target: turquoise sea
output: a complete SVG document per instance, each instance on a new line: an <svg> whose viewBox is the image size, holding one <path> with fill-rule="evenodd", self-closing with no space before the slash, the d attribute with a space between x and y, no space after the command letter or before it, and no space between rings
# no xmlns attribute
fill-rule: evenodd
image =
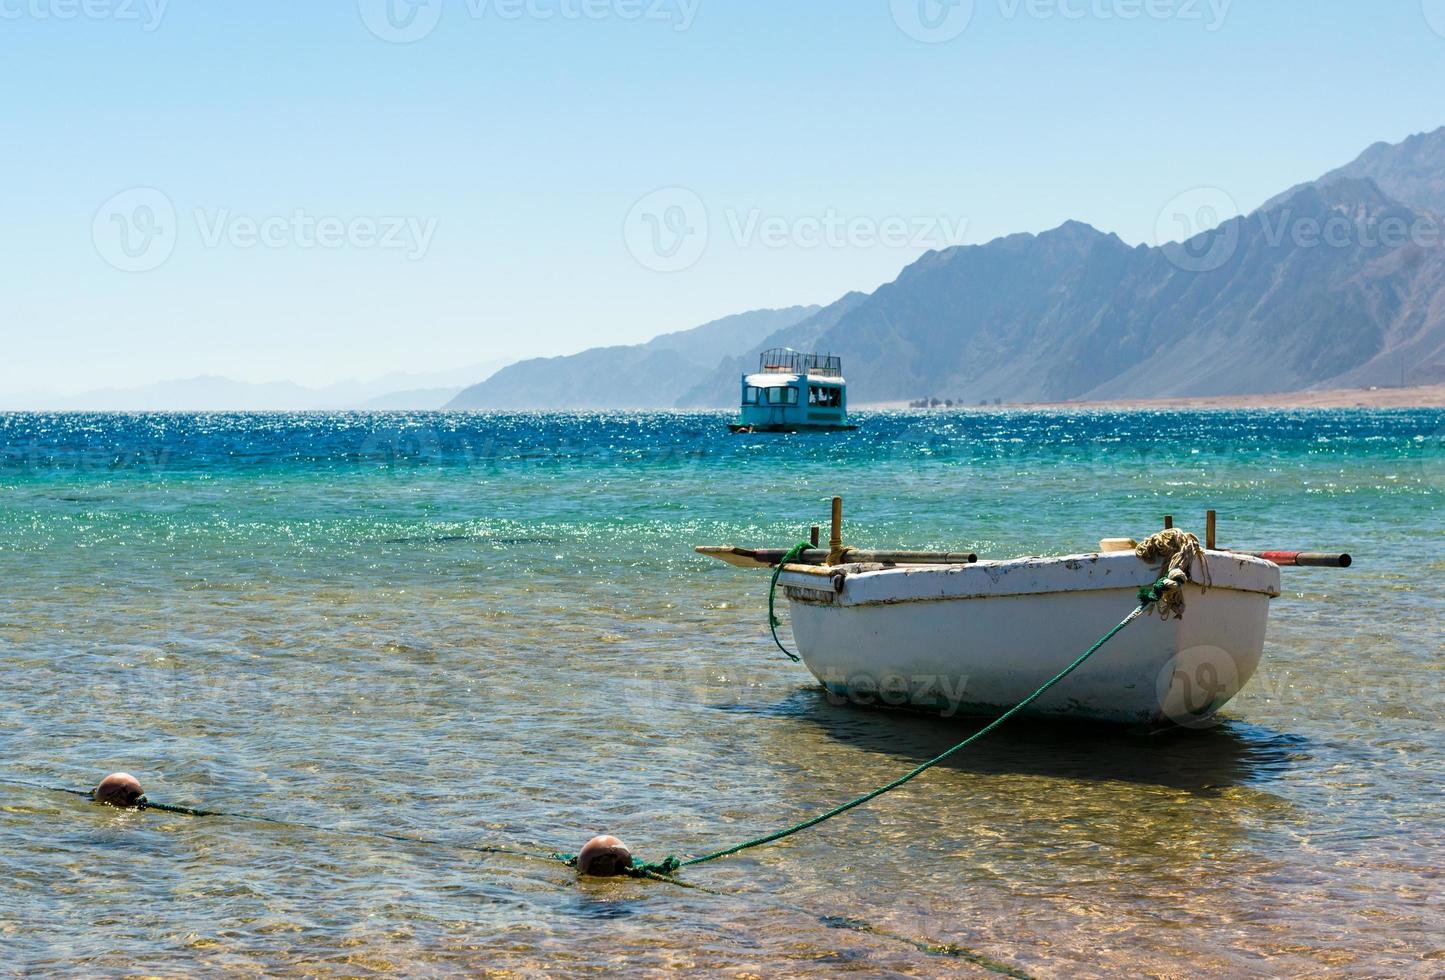
<svg viewBox="0 0 1445 980"><path fill-rule="evenodd" d="M0 972L110 974L642 974L678 969L710 975L1439 976L1445 969L1442 634L1445 605L1445 411L964 413L866 414L853 434L731 437L723 415L0 415ZM610 831L647 859L700 853L789 824L888 780L964 737L975 725L833 703L768 638L765 577L697 557L693 544L789 545L825 519L830 495L845 496L849 543L1011 556L1092 551L1100 538L1150 534L1167 514L1194 531L1215 507L1224 546L1351 551L1351 570L1286 570L1261 671L1214 729L1163 733L1013 724L899 791L781 844L686 871L682 884L584 880L545 856ZM117 769L136 773L152 798L268 820L113 811L68 794Z"/></svg>

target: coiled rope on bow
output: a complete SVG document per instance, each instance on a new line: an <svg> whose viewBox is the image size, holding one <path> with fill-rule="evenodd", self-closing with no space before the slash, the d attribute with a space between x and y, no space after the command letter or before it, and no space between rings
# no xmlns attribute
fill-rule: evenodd
<svg viewBox="0 0 1445 980"><path fill-rule="evenodd" d="M1211 581L1204 549L1197 536L1177 528L1170 528L1153 535L1137 546L1134 553L1146 562L1162 561L1158 574L1161 579L1170 579L1180 583L1194 581L1193 572L1197 563L1199 570L1201 591L1207 590ZM1171 590L1155 607L1163 620L1181 619L1185 608L1183 587Z"/></svg>

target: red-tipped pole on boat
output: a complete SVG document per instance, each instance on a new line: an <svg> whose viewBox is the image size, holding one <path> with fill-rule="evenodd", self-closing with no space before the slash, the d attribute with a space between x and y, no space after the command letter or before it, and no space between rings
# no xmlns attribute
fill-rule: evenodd
<svg viewBox="0 0 1445 980"><path fill-rule="evenodd" d="M1354 560L1349 553L1329 553L1286 551L1275 550L1273 551L1236 551L1232 553L1264 559L1282 567L1350 568Z"/></svg>

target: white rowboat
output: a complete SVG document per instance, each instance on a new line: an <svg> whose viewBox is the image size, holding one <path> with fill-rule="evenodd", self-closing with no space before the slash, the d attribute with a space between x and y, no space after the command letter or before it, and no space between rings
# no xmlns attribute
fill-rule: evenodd
<svg viewBox="0 0 1445 980"><path fill-rule="evenodd" d="M862 703L914 708L950 715L997 715L1017 705L1136 607L1138 590L1155 582L1161 570L1127 551L1059 557L933 565L841 564L830 566L788 564L777 580L789 603L795 644L807 668L831 693ZM1208 575L1196 568L1184 588L1185 613L1167 621L1154 614L1134 622L1087 664L1025 709L1028 715L1162 726L1204 724L1246 684L1261 660L1270 600L1280 594L1280 567L1261 558L1213 550L1203 552Z"/></svg>

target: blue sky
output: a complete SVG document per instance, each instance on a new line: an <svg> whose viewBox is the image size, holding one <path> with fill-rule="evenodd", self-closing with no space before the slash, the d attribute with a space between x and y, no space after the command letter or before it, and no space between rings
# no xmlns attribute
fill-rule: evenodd
<svg viewBox="0 0 1445 980"><path fill-rule="evenodd" d="M637 341L744 309L830 301L849 289L875 289L927 248L1049 228L1074 217L1135 242L1154 242L1170 202L1197 190L1247 211L1283 188L1347 161L1376 139L1394 140L1444 124L1445 0L1290 2L1264 0L900 0L431 0L326 0L227 4L189 0L0 0L0 156L5 233L0 238L0 391L128 385L205 373L312 384Z"/></svg>

